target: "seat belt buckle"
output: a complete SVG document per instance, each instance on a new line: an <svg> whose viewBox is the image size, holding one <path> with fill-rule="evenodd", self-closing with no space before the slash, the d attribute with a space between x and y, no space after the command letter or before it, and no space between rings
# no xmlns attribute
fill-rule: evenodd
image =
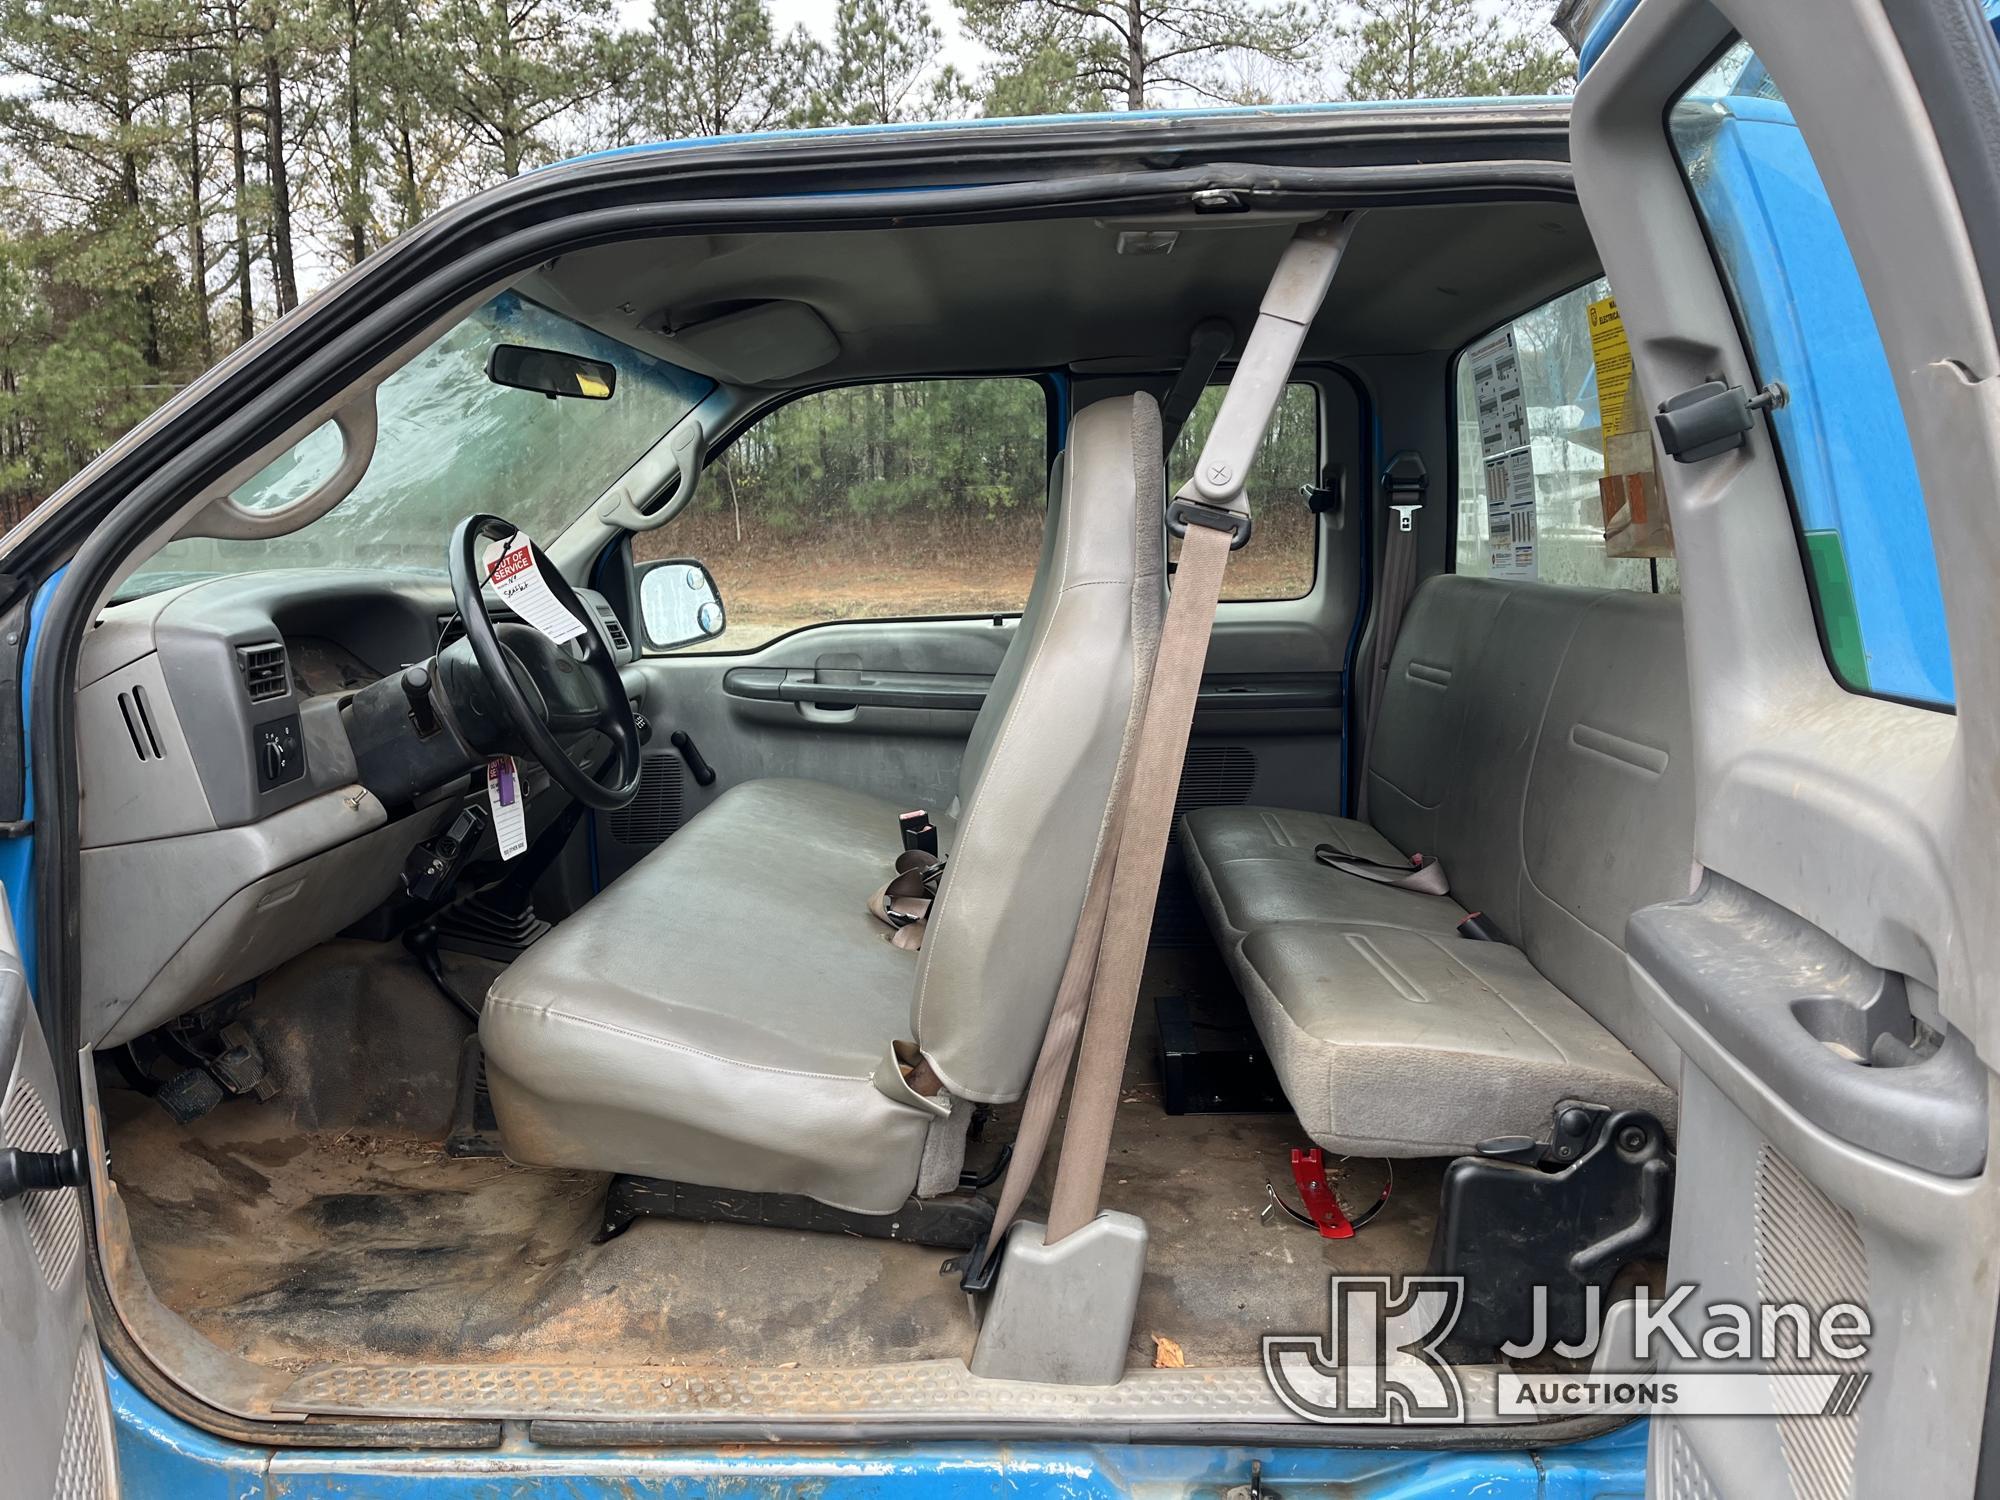
<svg viewBox="0 0 2000 1500"><path fill-rule="evenodd" d="M939 851L938 833L926 810L920 808L901 813L898 817L902 848L906 851L918 851L935 856Z"/></svg>
<svg viewBox="0 0 2000 1500"><path fill-rule="evenodd" d="M1166 526L1171 535L1184 538L1190 524L1231 533L1230 550L1239 550L1249 542L1252 532L1252 517L1246 512L1216 507L1199 500L1177 495L1168 505L1166 511Z"/></svg>
<svg viewBox="0 0 2000 1500"><path fill-rule="evenodd" d="M1481 912L1472 912L1457 925L1456 930L1459 936L1469 940L1503 944L1507 941L1497 924Z"/></svg>

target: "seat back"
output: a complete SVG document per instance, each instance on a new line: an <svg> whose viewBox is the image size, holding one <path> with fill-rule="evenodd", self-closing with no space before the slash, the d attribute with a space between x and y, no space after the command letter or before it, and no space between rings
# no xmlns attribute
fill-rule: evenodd
<svg viewBox="0 0 2000 1500"><path fill-rule="evenodd" d="M1160 418L1153 398L1138 394L1099 401L1074 415L1067 450L1052 475L1042 555L1024 612L975 725L962 762L950 860L925 934L911 1015L916 1043L953 1096L1002 1103L1024 1090L1043 1035L1095 862L1104 855L1107 810L1137 725L1160 631L1164 592L1163 477Z"/></svg>
<svg viewBox="0 0 2000 1500"><path fill-rule="evenodd" d="M1638 908L1687 895L1693 868L1694 785L1690 702L1680 597L1448 576L1428 580L1415 596L1398 641L1368 768L1371 822L1399 849L1438 856L1461 906L1483 912L1553 982L1665 1079L1677 1077L1678 1051L1633 995L1623 949L1625 923Z"/></svg>

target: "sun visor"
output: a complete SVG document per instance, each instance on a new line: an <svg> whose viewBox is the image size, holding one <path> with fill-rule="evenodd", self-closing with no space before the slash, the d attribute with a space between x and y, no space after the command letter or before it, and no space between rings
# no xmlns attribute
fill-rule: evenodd
<svg viewBox="0 0 2000 1500"><path fill-rule="evenodd" d="M661 333L672 360L735 385L760 385L781 381L824 366L840 354L840 340L815 309L798 301L767 301Z"/></svg>

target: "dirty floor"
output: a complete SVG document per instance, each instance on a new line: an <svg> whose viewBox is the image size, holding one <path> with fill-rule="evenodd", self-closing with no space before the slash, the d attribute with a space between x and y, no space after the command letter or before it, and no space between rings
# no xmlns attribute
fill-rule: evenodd
<svg viewBox="0 0 2000 1500"><path fill-rule="evenodd" d="M271 1102L232 1101L185 1127L140 1093L109 1086L103 1094L113 1170L155 1295L217 1345L256 1362L294 1370L325 1361L836 1367L966 1355L973 1332L964 1299L933 1249L766 1229L642 1220L609 1245L591 1245L605 1178L444 1155L457 1048L468 1027L397 949L348 942L317 950L266 981L248 1018L286 1086ZM1290 1115L1168 1117L1162 1110L1150 996L1174 991L1212 1008L1237 1004L1211 951L1155 952L1106 1180L1105 1205L1141 1215L1153 1237L1130 1358L1135 1366L1178 1357L1193 1367L1255 1364L1262 1333L1325 1327L1328 1272L1414 1270L1428 1254L1438 1182L1433 1163L1403 1163L1389 1207L1353 1241L1329 1242L1264 1210L1266 1179L1289 1191L1288 1149L1303 1142ZM1356 1212L1379 1190L1381 1163L1355 1162L1343 1199ZM1012 1133L1003 1115L975 1161Z"/></svg>

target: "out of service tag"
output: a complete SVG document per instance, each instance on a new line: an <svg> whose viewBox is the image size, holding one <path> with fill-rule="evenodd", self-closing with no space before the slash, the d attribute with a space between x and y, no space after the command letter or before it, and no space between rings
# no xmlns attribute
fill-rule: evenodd
<svg viewBox="0 0 2000 1500"><path fill-rule="evenodd" d="M537 565L528 537L518 533L510 543L494 542L487 552L487 574L504 603L517 615L554 642L561 645L585 633L585 626L558 601Z"/></svg>
<svg viewBox="0 0 2000 1500"><path fill-rule="evenodd" d="M487 764L487 793L499 850L503 860L510 860L525 851L528 845L525 823L524 794L514 757L502 755L490 758Z"/></svg>

